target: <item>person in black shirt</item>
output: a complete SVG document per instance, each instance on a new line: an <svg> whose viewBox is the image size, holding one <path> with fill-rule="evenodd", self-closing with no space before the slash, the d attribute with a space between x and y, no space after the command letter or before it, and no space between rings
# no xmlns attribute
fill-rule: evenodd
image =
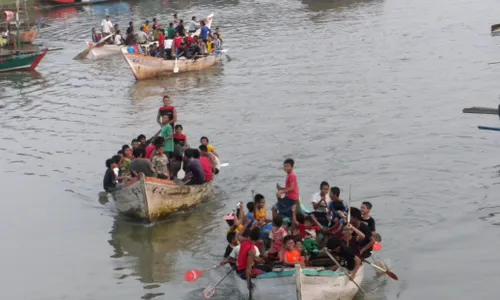
<svg viewBox="0 0 500 300"><path fill-rule="evenodd" d="M361 208L360 208L362 215L362 222L364 222L368 227L372 233L372 235L375 235L376 231L375 221L370 215L371 210L372 208L372 204L369 202L362 202Z"/></svg>
<svg viewBox="0 0 500 300"><path fill-rule="evenodd" d="M357 272L361 266L362 260L356 256L336 237L332 237L327 241L326 248L334 255L339 256L339 262L341 266L347 269L352 272L350 276L351 279L354 279Z"/></svg>
<svg viewBox="0 0 500 300"><path fill-rule="evenodd" d="M179 34L179 36L185 37L183 36L185 36L185 32L184 23L182 19L181 19L179 23L175 29Z"/></svg>
<svg viewBox="0 0 500 300"><path fill-rule="evenodd" d="M129 35L133 35L134 31L133 22L131 22L133 21L129 22L129 26L126 31L127 36Z"/></svg>
<svg viewBox="0 0 500 300"><path fill-rule="evenodd" d="M104 176L103 183L103 187L106 192L111 193L117 190L117 178L115 173L113 169L117 167L117 166L116 162L112 159L107 159L106 161L106 165L107 169Z"/></svg>
<svg viewBox="0 0 500 300"><path fill-rule="evenodd" d="M350 250L354 252L355 254L364 258L370 257L372 247L375 241L372 236L372 233L366 224L362 222L362 218L361 211L355 207L351 207L350 211L351 217L350 224L347 225L348 230L352 230L352 237L350 241L349 246Z"/></svg>

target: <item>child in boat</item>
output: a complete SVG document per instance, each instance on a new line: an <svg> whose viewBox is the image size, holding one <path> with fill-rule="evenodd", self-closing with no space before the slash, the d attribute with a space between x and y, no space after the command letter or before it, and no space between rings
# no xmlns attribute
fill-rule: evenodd
<svg viewBox="0 0 500 300"><path fill-rule="evenodd" d="M298 228L300 235L304 240L303 244L308 253L316 253L319 249L319 245L317 241L317 235L322 233L322 226L317 220L314 215L306 216L304 218L304 222L303 224L297 221L296 204L292 208L292 225Z"/></svg>
<svg viewBox="0 0 500 300"><path fill-rule="evenodd" d="M366 202L362 202L362 204L360 208L362 215L362 222L364 222L368 227L374 236L376 235L376 233L375 220L370 216L371 208L372 210L372 205L370 202L364 201Z"/></svg>
<svg viewBox="0 0 500 300"><path fill-rule="evenodd" d="M224 259L228 258L233 250L239 243L236 238L236 234L238 234L234 231L229 231L231 232L228 232L226 237L228 242L224 255Z"/></svg>
<svg viewBox="0 0 500 300"><path fill-rule="evenodd" d="M334 203L339 201L343 204L344 208L344 212L347 213L349 207L348 206L344 201L339 198L340 193L340 189L337 187L333 187L330 190L330 192L329 196L331 201L330 201L329 205L329 209L331 212L335 211L333 208Z"/></svg>
<svg viewBox="0 0 500 300"><path fill-rule="evenodd" d="M269 250L264 253L264 256L268 262L272 262L278 259L279 253L283 248L285 238L288 234L286 230L283 226L283 217L280 215L278 215L273 218L273 228L269 233L270 245Z"/></svg>
<svg viewBox="0 0 500 300"><path fill-rule="evenodd" d="M303 267L305 266L304 261L304 257L302 257L300 251L299 251L295 248L295 244L294 237L292 236L286 236L284 239L284 247L285 248L280 251L280 261L284 266L291 267L298 263Z"/></svg>
<svg viewBox="0 0 500 300"><path fill-rule="evenodd" d="M152 159L152 164L157 173L157 177L161 179L169 179L168 163L168 159L164 151L164 145L160 144L156 146L156 152L153 158Z"/></svg>
<svg viewBox="0 0 500 300"><path fill-rule="evenodd" d="M205 136L202 136L200 139L200 144L208 146L207 147L207 151L213 153L216 157L220 157L219 156L214 147L214 146L209 143L209 139Z"/></svg>
<svg viewBox="0 0 500 300"><path fill-rule="evenodd" d="M303 241L301 236L299 235L295 235L294 237L295 245L295 249L297 249L300 253L303 258L304 256L304 263L307 264L309 258L307 250L304 247Z"/></svg>
<svg viewBox="0 0 500 300"><path fill-rule="evenodd" d="M169 115L169 123L172 127L172 130L176 129L175 128L175 123L177 120L177 113L175 108L172 104L172 102L171 98L167 95L165 95L162 100L163 102L163 106L159 108L156 119L157 119L157 123L161 126L163 126L163 122L162 124L164 114L165 115Z"/></svg>
<svg viewBox="0 0 500 300"><path fill-rule="evenodd" d="M286 159L283 164L284 170L287 174L286 182L285 187L281 187L278 183L276 186L278 194L278 196L282 198L277 202L277 209L280 215L287 217L290 219L292 218L292 214L291 210L293 206L297 204L299 199L299 190L296 176L293 171L294 165L294 159Z"/></svg>
<svg viewBox="0 0 500 300"><path fill-rule="evenodd" d="M266 273L260 269L254 267L255 262L259 263L263 262L259 256L258 250L255 247L254 243L259 240L260 234L260 228L256 227L251 230L249 234L249 238L245 237L242 241L239 246L239 252L237 256L237 260L236 265L237 274L243 279L250 277L254 278L261 274Z"/></svg>
<svg viewBox="0 0 500 300"><path fill-rule="evenodd" d="M107 169L104 176L103 183L103 187L106 192L111 193L117 190L117 184L118 183L116 174L115 174L114 170L117 166L116 162L112 159L107 159L106 162L106 167Z"/></svg>
<svg viewBox="0 0 500 300"><path fill-rule="evenodd" d="M163 145L164 143L164 138L160 136L157 136L153 141L153 143L152 143L146 147L146 153L145 157L148 159L152 159L154 156L156 149L158 145Z"/></svg>

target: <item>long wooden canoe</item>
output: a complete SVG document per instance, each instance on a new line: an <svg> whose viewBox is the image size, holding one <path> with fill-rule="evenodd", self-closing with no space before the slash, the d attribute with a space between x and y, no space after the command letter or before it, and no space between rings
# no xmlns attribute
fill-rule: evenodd
<svg viewBox="0 0 500 300"><path fill-rule="evenodd" d="M357 293L358 289L354 283L349 279L345 273L325 270L321 268L301 268L298 264L295 269L289 268L276 272L265 273L251 280L254 285L252 293L252 299L257 300L264 300L268 299L279 300L288 300L292 299L305 300L322 300L326 299L333 300L352 300ZM248 298L249 294L246 280L242 280L234 271L234 280L237 288L244 296ZM360 286L364 277L364 267L362 266L358 271L354 280Z"/></svg>
<svg viewBox="0 0 500 300"><path fill-rule="evenodd" d="M123 55L132 72L137 80L141 80L166 76L171 76L175 74L174 69L176 66L176 60L165 60L162 58L127 53L126 49L122 49ZM181 73L193 71L197 71L209 68L221 61L222 52L214 53L207 56L196 59L178 59L177 61L178 73Z"/></svg>
<svg viewBox="0 0 500 300"><path fill-rule="evenodd" d="M210 195L212 191L212 182L208 182L201 185L179 185L172 181L159 179L150 177L146 177L141 172L140 179L134 182L130 182L124 188L113 193L115 204L119 212L128 216L145 220L151 222L163 219L176 212L193 207L200 203L203 199Z"/></svg>

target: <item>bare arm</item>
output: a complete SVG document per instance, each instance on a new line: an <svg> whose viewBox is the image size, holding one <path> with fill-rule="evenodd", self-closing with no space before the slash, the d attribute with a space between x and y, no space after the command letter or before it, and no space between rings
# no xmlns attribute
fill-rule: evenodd
<svg viewBox="0 0 500 300"><path fill-rule="evenodd" d="M173 110L173 119L169 121L169 124L175 124L175 123L177 120L177 113L175 107Z"/></svg>
<svg viewBox="0 0 500 300"><path fill-rule="evenodd" d="M212 149L212 153L216 156L219 157L219 154L214 150L216 149Z"/></svg>
<svg viewBox="0 0 500 300"><path fill-rule="evenodd" d="M350 277L352 281L354 279L357 272L361 266L361 259L356 256L354 256L355 265L354 269L351 274Z"/></svg>
<svg viewBox="0 0 500 300"><path fill-rule="evenodd" d="M370 249L371 249L371 248L375 242L374 238L372 237L370 237L370 242L364 247L360 250L361 255L362 254L366 251Z"/></svg>
<svg viewBox="0 0 500 300"><path fill-rule="evenodd" d="M351 229L355 232L357 236L357 240L364 240L365 238L365 234L363 233L359 230L353 226L350 226L350 230Z"/></svg>

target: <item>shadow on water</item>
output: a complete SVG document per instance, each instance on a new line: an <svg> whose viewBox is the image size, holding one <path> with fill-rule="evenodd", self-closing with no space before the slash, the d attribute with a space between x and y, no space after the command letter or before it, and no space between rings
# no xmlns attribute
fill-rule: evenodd
<svg viewBox="0 0 500 300"><path fill-rule="evenodd" d="M178 268L180 273L184 272L182 251L190 250L196 253L200 246L200 241L206 233L211 231L217 205L215 201L209 201L200 205L194 210L176 215L165 221L153 224L138 223L121 217L116 217L112 228L110 232L111 238L108 242L113 248L113 257L117 266L116 270L130 269L134 272L128 275L124 274L119 279L123 279L129 276L137 277L143 284L155 284L173 281L177 278L183 277L178 274L174 276Z"/></svg>

